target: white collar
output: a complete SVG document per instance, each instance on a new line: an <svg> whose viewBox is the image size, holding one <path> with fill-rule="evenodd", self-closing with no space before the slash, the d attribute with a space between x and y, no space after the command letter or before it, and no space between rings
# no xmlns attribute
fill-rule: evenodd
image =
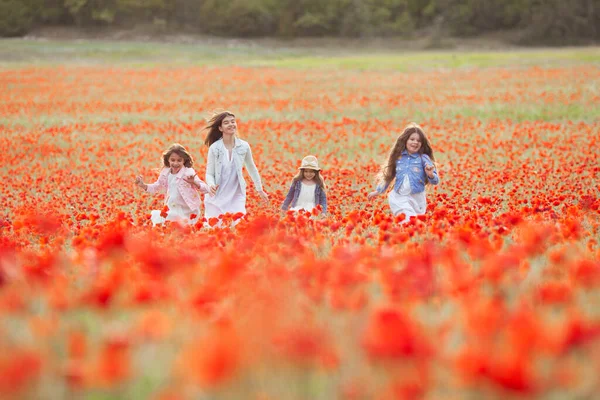
<svg viewBox="0 0 600 400"><path fill-rule="evenodd" d="M235 138L234 136L234 148L240 146L242 144L240 139L236 136ZM218 141L220 141L222 147L225 148L225 146L224 142L223 137L219 138Z"/></svg>

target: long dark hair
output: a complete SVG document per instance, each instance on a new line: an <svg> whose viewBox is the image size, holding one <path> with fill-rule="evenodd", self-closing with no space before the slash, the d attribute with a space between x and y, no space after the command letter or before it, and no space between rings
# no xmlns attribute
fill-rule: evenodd
<svg viewBox="0 0 600 400"><path fill-rule="evenodd" d="M313 170L315 173L315 177L313 178L321 189L323 190L327 189L323 178L318 170ZM304 179L304 171L307 170L303 168L299 170L299 171L294 177L292 181L292 184L296 184L295 183Z"/></svg>
<svg viewBox="0 0 600 400"><path fill-rule="evenodd" d="M194 162L193 158L189 152L187 151L185 147L180 144L176 143L170 146L162 155L163 163L164 167L170 167L169 160L170 156L174 153L178 155L183 158L185 167L190 168L193 166Z"/></svg>
<svg viewBox="0 0 600 400"><path fill-rule="evenodd" d="M220 128L224 119L230 116L235 118L234 114L228 111L224 111L214 115L209 121L208 124L205 128L208 132L205 139L204 144L209 147L215 142L220 139L223 135L219 128Z"/></svg>
<svg viewBox="0 0 600 400"><path fill-rule="evenodd" d="M421 146L418 153L428 155L435 164L435 159L433 155L432 147L423 130L420 126L413 122L406 127L401 135L397 139L394 147L390 150L386 164L383 165L378 177L378 183L387 185L395 178L396 163L402 152L406 149L406 145L408 140L412 134L417 133L419 134L421 142Z"/></svg>

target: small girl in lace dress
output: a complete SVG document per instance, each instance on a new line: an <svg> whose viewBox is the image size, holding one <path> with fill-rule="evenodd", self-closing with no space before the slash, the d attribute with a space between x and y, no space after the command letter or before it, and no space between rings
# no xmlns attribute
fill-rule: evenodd
<svg viewBox="0 0 600 400"><path fill-rule="evenodd" d="M319 205L323 214L327 214L327 203L324 182L320 174L321 170L318 165L318 159L314 156L310 155L303 158L298 174L294 177L291 186L282 206L282 210L287 210L298 211L303 210L311 212Z"/></svg>

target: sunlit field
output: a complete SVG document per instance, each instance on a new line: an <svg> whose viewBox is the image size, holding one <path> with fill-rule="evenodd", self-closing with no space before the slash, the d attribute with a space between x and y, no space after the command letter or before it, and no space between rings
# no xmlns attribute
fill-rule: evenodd
<svg viewBox="0 0 600 400"><path fill-rule="evenodd" d="M259 49L152 45L10 41L0 42L0 154L0 399L141 399L164 400L211 399L594 399L600 392L600 52L598 48L485 53L333 53L293 49ZM236 114L240 136L249 142L270 202L262 203L248 176L248 215L234 227L218 228L213 220L185 227L175 224L152 227L149 211L163 207L163 197L146 194L133 184L137 174L152 183L158 175L162 153L171 143L179 142L191 151L199 177L204 177L208 149L203 144L207 117L224 108ZM402 225L392 216L385 195L367 202L380 166L403 128L414 120L428 133L438 165L440 185L427 188L428 213ZM317 155L326 182L329 215L325 218L279 210L303 156Z"/></svg>

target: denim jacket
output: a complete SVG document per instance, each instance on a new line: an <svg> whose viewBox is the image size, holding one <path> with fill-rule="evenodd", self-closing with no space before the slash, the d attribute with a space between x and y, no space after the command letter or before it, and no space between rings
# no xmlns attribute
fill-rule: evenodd
<svg viewBox="0 0 600 400"><path fill-rule="evenodd" d="M439 183L439 178L436 171L433 172L434 176L433 178L429 178L425 171L425 166L434 164L426 154L410 154L405 150L401 153L401 157L396 162L396 171L394 189L395 191L399 191L405 176L408 175L410 182L412 193L418 193L423 192L427 181L432 184L435 185ZM385 192L391 182L390 183L377 185L376 191L380 193Z"/></svg>
<svg viewBox="0 0 600 400"><path fill-rule="evenodd" d="M260 176L252 156L251 148L247 142L238 138L234 138L234 148L232 151L232 160L234 161L241 191L245 196L247 185L242 172L242 167L245 165L257 191L263 190ZM225 157L229 157L222 138L220 138L209 147L208 155L208 159L206 171L206 183L211 186L220 185L222 167Z"/></svg>
<svg viewBox="0 0 600 400"><path fill-rule="evenodd" d="M282 206L282 210L287 210L291 207L294 207L296 204L300 194L302 184L301 179L292 184ZM321 205L322 209L322 213L327 214L327 201L325 192L318 184L315 189L315 205Z"/></svg>

